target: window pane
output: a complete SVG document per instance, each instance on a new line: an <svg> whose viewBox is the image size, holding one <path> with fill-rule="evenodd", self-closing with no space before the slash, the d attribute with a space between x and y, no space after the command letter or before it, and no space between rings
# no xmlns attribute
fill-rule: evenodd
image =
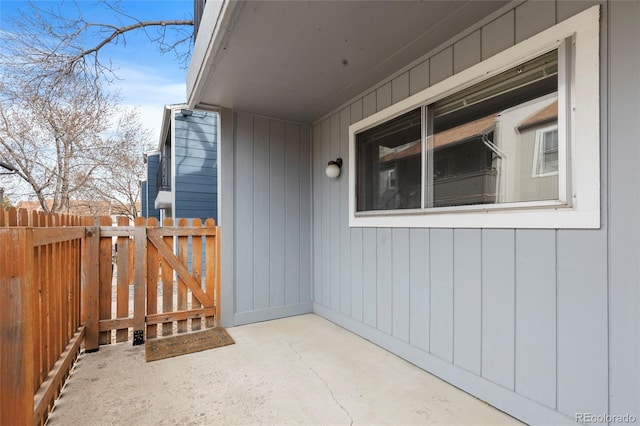
<svg viewBox="0 0 640 426"><path fill-rule="evenodd" d="M548 131L544 133L544 151L546 152L553 151L557 151L558 147L558 136L557 129L549 131Z"/></svg>
<svg viewBox="0 0 640 426"><path fill-rule="evenodd" d="M531 172L535 160L544 174L551 168L557 172L557 131L537 141L538 130L557 124L557 51L553 51L428 106L428 128L425 200L427 207L435 207L558 199L558 175L539 177Z"/></svg>
<svg viewBox="0 0 640 426"><path fill-rule="evenodd" d="M534 177L538 178L550 174L554 174L558 172L558 138L557 125L536 130L536 156L534 159Z"/></svg>
<svg viewBox="0 0 640 426"><path fill-rule="evenodd" d="M356 136L357 211L419 208L421 203L421 109L419 108L361 133Z"/></svg>

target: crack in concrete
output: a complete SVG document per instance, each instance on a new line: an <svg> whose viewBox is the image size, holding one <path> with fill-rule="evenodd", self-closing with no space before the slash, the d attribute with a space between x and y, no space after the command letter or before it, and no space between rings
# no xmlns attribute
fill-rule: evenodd
<svg viewBox="0 0 640 426"><path fill-rule="evenodd" d="M347 409L338 400L335 396L333 391L330 387L325 379L319 375L317 371L309 364L304 360L299 352L293 347L293 343L289 342L290 349L297 354L301 362L317 377L321 380L329 392L331 396L334 401L350 419L350 426L353 426L354 421L351 415Z"/></svg>

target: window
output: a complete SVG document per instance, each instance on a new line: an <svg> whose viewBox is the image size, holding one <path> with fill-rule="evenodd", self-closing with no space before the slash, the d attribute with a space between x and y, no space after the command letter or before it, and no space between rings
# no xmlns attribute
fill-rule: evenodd
<svg viewBox="0 0 640 426"><path fill-rule="evenodd" d="M357 212L382 210L417 209L549 200L559 200L558 178L548 181L532 178L551 175L558 172L558 49L554 50L521 64L482 82L432 103L424 105L365 131L356 134L356 164L358 196ZM395 186L388 185L388 176L393 171L398 178ZM532 157L535 163L534 177L529 171ZM422 134L426 136L423 150ZM423 165L426 174L422 180ZM552 123L554 131L548 131Z"/></svg>
<svg viewBox="0 0 640 426"><path fill-rule="evenodd" d="M598 93L599 7L593 7L483 62L355 124L350 127L350 226L370 226L584 228L599 227L599 116Z"/></svg>
<svg viewBox="0 0 640 426"><path fill-rule="evenodd" d="M358 198L358 210L383 210L416 208L420 207L421 197L421 163L420 159L421 137L421 110L418 108L388 122L366 131L358 135L358 179L361 188ZM391 176L395 177L392 185Z"/></svg>
<svg viewBox="0 0 640 426"><path fill-rule="evenodd" d="M535 138L534 159L532 177L542 177L554 175L558 174L558 133L557 126L552 126L540 130L536 130Z"/></svg>

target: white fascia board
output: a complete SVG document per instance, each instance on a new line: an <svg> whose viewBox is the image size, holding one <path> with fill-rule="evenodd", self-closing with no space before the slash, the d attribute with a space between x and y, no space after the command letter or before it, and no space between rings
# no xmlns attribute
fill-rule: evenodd
<svg viewBox="0 0 640 426"><path fill-rule="evenodd" d="M195 109L200 102L203 90L214 67L216 57L226 38L231 31L233 22L234 11L241 8L241 2L226 0L207 1L205 7L194 46L193 53L187 75L187 103L189 109Z"/></svg>
<svg viewBox="0 0 640 426"><path fill-rule="evenodd" d="M176 110L186 109L188 108L187 104L182 103L180 104L170 104L164 106L162 122L157 151L162 152L162 148L167 138L167 135L172 124L172 118Z"/></svg>
<svg viewBox="0 0 640 426"><path fill-rule="evenodd" d="M166 140L168 132L170 128L171 122L171 115L172 115L170 106L165 105L163 109L163 116L162 120L160 133L159 138L157 151L162 152L163 150L163 146Z"/></svg>

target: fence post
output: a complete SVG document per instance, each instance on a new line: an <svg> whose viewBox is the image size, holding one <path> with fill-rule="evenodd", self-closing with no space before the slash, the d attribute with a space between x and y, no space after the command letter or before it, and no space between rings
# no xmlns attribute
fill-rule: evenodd
<svg viewBox="0 0 640 426"><path fill-rule="evenodd" d="M86 245L84 271L85 269L85 277L84 290L85 296L83 299L85 303L84 312L86 312L86 319L85 352L94 352L99 350L99 235L99 221L96 219L93 226L86 227L85 241Z"/></svg>
<svg viewBox="0 0 640 426"><path fill-rule="evenodd" d="M219 282L219 274L217 260L219 253L217 246L217 242L219 237L216 230L216 236L206 236L205 241L206 258L205 267L205 279L206 293L213 299L216 309L213 317L206 317L205 322L205 327L210 328L220 324L219 311L220 313L220 306L218 294ZM205 222L206 228L215 228L215 220L209 217Z"/></svg>
<svg viewBox="0 0 640 426"><path fill-rule="evenodd" d="M33 230L29 228L5 228L0 230L0 299L0 373L0 419L18 419L23 424L32 425L34 416L34 365L33 318L31 310L35 299L33 273Z"/></svg>
<svg viewBox="0 0 640 426"><path fill-rule="evenodd" d="M216 315L215 320L217 326L221 326L221 242L220 227L217 227L216 235L215 240L215 252L216 254L215 259L216 263L215 268L215 297Z"/></svg>
<svg viewBox="0 0 640 426"><path fill-rule="evenodd" d="M98 292L99 296L99 320L108 319L112 319L112 301L113 279L114 266L113 261L113 244L112 237L106 237L101 233L99 239L99 288ZM111 344L111 330L100 332L99 345ZM113 222L110 216L101 216L99 222L101 227L112 227Z"/></svg>

